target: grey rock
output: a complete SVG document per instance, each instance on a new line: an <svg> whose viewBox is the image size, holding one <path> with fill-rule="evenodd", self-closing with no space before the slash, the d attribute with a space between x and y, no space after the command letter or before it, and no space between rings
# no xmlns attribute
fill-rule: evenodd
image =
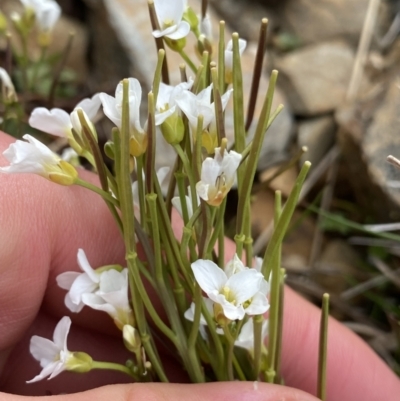
<svg viewBox="0 0 400 401"><path fill-rule="evenodd" d="M387 84L381 83L381 90L369 104L359 103L341 108L336 114L336 120L340 126L338 140L347 170L348 179L354 191L358 204L363 211L378 221L398 220L400 216L400 189L398 185L400 178L400 170L386 162L387 155L391 154L396 157L400 157L400 143L398 113L400 106L400 98L399 79L394 79Z"/></svg>
<svg viewBox="0 0 400 401"><path fill-rule="evenodd" d="M302 156L301 160L301 164L307 160L311 162L312 166L316 166L321 160L334 143L336 126L334 119L332 115L328 115L326 116L318 117L300 122L298 126L298 143L299 147L307 146L308 150L307 153Z"/></svg>
<svg viewBox="0 0 400 401"><path fill-rule="evenodd" d="M284 90L287 96L295 114L309 116L331 112L335 109L344 101L354 61L354 51L349 45L341 41L333 41L305 47L292 52L275 60L275 66L280 74L279 83Z"/></svg>
<svg viewBox="0 0 400 401"><path fill-rule="evenodd" d="M298 37L303 44L310 44L341 37L355 44L358 42L364 21L368 6L370 0L326 0L322 1L306 0L287 0L282 8L281 18L282 30ZM389 17L389 5L382 0L378 17L378 25L387 25Z"/></svg>

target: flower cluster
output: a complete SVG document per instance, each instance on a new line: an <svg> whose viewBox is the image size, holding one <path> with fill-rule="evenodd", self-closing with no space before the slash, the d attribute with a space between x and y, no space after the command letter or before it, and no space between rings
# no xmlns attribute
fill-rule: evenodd
<svg viewBox="0 0 400 401"><path fill-rule="evenodd" d="M127 78L118 83L113 94L97 93L69 109L36 107L28 120L33 128L63 139L69 146L60 157L32 136L26 134L3 153L10 165L0 168L1 173L33 173L61 185L79 185L101 196L114 219L125 245L125 267L117 264L93 268L82 248L77 251L77 261L80 271L63 272L56 278L58 286L66 291L64 301L69 314L79 313L85 307L95 313L103 311L120 331L129 359L123 364L95 361L86 353L68 351L67 337L71 324L70 317L63 317L55 329L52 341L36 336L32 337L30 350L44 370L30 382L53 377L64 371L85 372L95 369L112 369L126 374L136 381L168 380L158 348L159 344L171 346L191 381L265 379L276 367L271 365L279 357L275 337L279 327L279 305L282 276L275 248L268 248L263 263L253 257L250 212L251 184L256 173L257 158L270 117L274 80L264 99L262 114L252 141L246 141L241 85L240 68L236 68L247 43L235 34L225 48L223 41L217 47L213 40L210 18L203 8L200 18L183 0L152 0L149 4L153 32L159 52L155 76L145 112L141 83L134 77ZM41 33L49 34L59 15L59 9L53 0L22 0L25 7L24 25L38 23ZM236 254L227 264L225 257L225 210L228 192L236 185L239 193L235 237ZM185 68L181 67L181 82L171 85L165 55L166 51L179 55L193 73L191 78ZM16 99L14 85L5 70L0 69L2 101L5 107L11 107ZM108 118L114 126L103 149L96 130L97 121ZM83 181L76 166L85 158L99 180ZM296 194L288 200L277 226L287 226L296 202ZM194 33L200 66L186 53L186 35ZM279 244L285 234L281 229L272 244ZM232 116L227 110L233 96L233 120L224 125ZM177 229L173 206L182 217ZM269 332L272 340L267 351L264 341ZM47 41L43 40L41 49L45 55ZM267 319L270 303L276 302ZM27 78L26 88L34 88ZM299 180L296 190L302 186Z"/></svg>

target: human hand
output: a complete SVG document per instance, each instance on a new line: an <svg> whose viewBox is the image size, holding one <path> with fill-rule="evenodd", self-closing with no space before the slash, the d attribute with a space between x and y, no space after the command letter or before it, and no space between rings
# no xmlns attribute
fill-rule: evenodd
<svg viewBox="0 0 400 401"><path fill-rule="evenodd" d="M312 396L295 389L275 385L246 383L178 384L125 384L95 388L104 385L123 382L124 376L106 372L92 372L82 375L66 372L51 380L30 384L24 383L36 375L40 368L29 354L29 339L34 334L50 338L59 319L68 312L64 305L64 292L56 286L55 277L62 272L77 268L76 255L78 249L83 247L93 267L116 262L123 264L124 248L117 229L107 209L99 197L79 187L60 187L34 175L0 175L0 391L0 401L29 401L30 397L22 397L11 394L32 395L58 394L64 392L79 392L73 395L60 396L59 401L83 401L88 397L100 401L113 399L123 401L184 399L205 400L316 400ZM353 401L398 400L400 395L400 381L363 341L332 318L329 325L328 370L328 400ZM285 312L282 369L286 384L310 393L315 393L317 364L319 321L319 310L288 289L285 294ZM119 333L106 316L86 308L79 314L71 316L73 324L69 338L69 349L88 352L99 360L125 362L126 356ZM175 381L185 380L185 376L174 362L168 359L164 361L170 378ZM0 149L5 149L14 139L0 133ZM95 176L82 171L86 179L95 182ZM96 388L85 394L81 391ZM0 165L8 164L1 158Z"/></svg>

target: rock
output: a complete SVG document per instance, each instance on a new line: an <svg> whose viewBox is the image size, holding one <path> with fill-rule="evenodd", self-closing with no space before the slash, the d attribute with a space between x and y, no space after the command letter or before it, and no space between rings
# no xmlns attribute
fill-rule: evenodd
<svg viewBox="0 0 400 401"><path fill-rule="evenodd" d="M335 41L321 43L317 45L308 46L290 53L276 60L275 65L280 74L279 79L279 84L287 96L295 114L308 116L331 112L341 104L344 100L349 82L354 60L354 51L349 45L341 41Z"/></svg>
<svg viewBox="0 0 400 401"><path fill-rule="evenodd" d="M334 143L335 137L336 125L332 115L323 116L305 120L299 123L298 130L298 144L299 148L306 146L308 149L307 153L302 156L301 160L301 164L308 160L312 163L312 166L316 166L321 160Z"/></svg>
<svg viewBox="0 0 400 401"><path fill-rule="evenodd" d="M118 23L110 17L106 0L100 0L96 1L88 0L84 0L88 8L86 22L91 34L90 62L91 63L90 86L93 92L98 92L102 91L107 92L114 93L116 86L121 79L131 76L135 64L129 57L120 38L117 34L114 27L113 22ZM140 78L140 76L136 71L136 75Z"/></svg>
<svg viewBox="0 0 400 401"><path fill-rule="evenodd" d="M400 171L385 160L390 153L396 157L400 157L400 143L398 117L398 111L400 107L400 101L399 78L388 82L380 82L379 91L371 101L357 102L353 105L341 108L336 114L336 120L340 127L338 134L338 140L347 170L348 181L352 187L360 209L378 222L385 222L400 219L400 189L396 188L395 181L400 180Z"/></svg>
<svg viewBox="0 0 400 401"><path fill-rule="evenodd" d="M339 38L345 39L353 44L357 44L359 39L370 0L325 0L321 2L316 2L313 0L289 0L284 3L280 16L282 26L282 30L298 37L303 44L314 44L323 41ZM378 16L378 25L383 25L388 26L389 12L389 5L385 2L381 2L380 10Z"/></svg>
<svg viewBox="0 0 400 401"><path fill-rule="evenodd" d="M361 265L361 261L359 256L355 250L347 243L341 240L333 240L328 242L323 251L320 258L316 264L316 269L313 271L313 275L318 283L329 293L338 295L351 286L350 278L360 277L357 267Z"/></svg>
<svg viewBox="0 0 400 401"><path fill-rule="evenodd" d="M219 15L220 19L225 20L234 31L239 32L241 36L250 41L258 41L260 22L262 18L268 18L270 31L274 29L278 22L278 16L274 8L272 7L264 1L262 4L252 1L250 6L248 0L210 0L209 2Z"/></svg>

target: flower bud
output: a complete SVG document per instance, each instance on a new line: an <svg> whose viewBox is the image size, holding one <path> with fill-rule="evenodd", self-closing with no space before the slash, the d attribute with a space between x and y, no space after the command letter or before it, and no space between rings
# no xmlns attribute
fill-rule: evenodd
<svg viewBox="0 0 400 401"><path fill-rule="evenodd" d="M56 183L61 185L68 186L73 185L78 177L77 170L69 163L61 159L58 164L59 170L55 170L49 171L48 176L49 180Z"/></svg>
<svg viewBox="0 0 400 401"><path fill-rule="evenodd" d="M137 329L130 325L124 325L123 328L123 340L126 348L130 351L134 353L137 353L140 349L141 345L141 341L140 336Z"/></svg>
<svg viewBox="0 0 400 401"><path fill-rule="evenodd" d="M232 321L224 315L223 307L220 305L222 304L215 303L213 306L214 314L214 318L218 325L223 328L224 327L225 327Z"/></svg>
<svg viewBox="0 0 400 401"><path fill-rule="evenodd" d="M130 154L135 157L138 157L142 155L146 152L148 142L147 133L141 134L143 133L136 132L132 135L131 135L129 144Z"/></svg>
<svg viewBox="0 0 400 401"><path fill-rule="evenodd" d="M184 134L185 129L182 117L177 114L179 113L175 113L164 120L160 127L164 138L170 145L178 144L183 140Z"/></svg>
<svg viewBox="0 0 400 401"><path fill-rule="evenodd" d="M66 363L66 370L75 372L80 373L84 373L89 372L92 368L93 361L91 357L91 356L86 353L82 352L73 352L71 357L70 357Z"/></svg>
<svg viewBox="0 0 400 401"><path fill-rule="evenodd" d="M209 155L210 155L214 154L215 150L215 149L218 145L218 138L216 133L211 133L207 130L204 130L202 134L202 145L206 150Z"/></svg>
<svg viewBox="0 0 400 401"><path fill-rule="evenodd" d="M195 33L199 31L199 21L197 16L195 12L191 7L187 7L183 15L182 19L187 22L189 23L191 31L195 32Z"/></svg>

